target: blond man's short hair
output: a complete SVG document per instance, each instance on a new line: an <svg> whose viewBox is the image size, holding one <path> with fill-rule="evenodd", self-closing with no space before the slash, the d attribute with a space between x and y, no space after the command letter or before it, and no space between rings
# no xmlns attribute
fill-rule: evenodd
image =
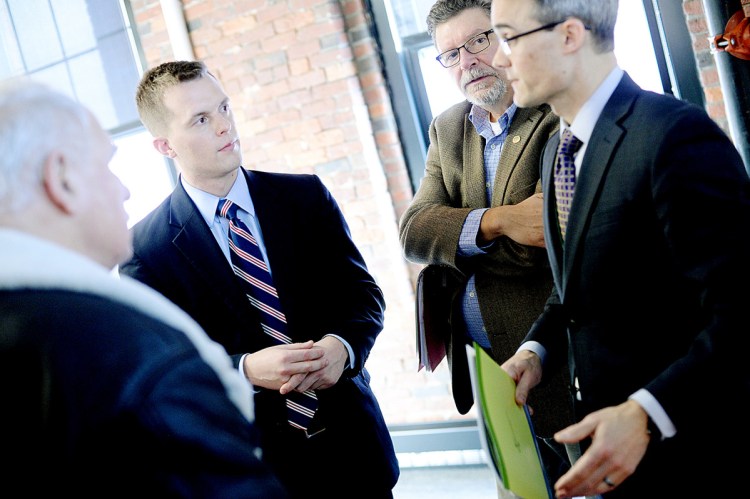
<svg viewBox="0 0 750 499"><path fill-rule="evenodd" d="M213 77L203 62L199 61L171 61L159 65L145 72L138 86L136 94L136 104L141 121L154 137L166 135L171 113L164 103L164 95L167 90L181 83L198 79L207 75Z"/></svg>

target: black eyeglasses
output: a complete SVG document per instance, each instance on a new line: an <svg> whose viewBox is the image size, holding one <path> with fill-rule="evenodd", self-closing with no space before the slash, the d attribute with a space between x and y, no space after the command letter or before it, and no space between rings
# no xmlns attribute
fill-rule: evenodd
<svg viewBox="0 0 750 499"><path fill-rule="evenodd" d="M437 56L436 59L440 64L446 68L452 67L456 65L460 62L460 49L463 48L468 52L472 54L476 54L488 48L490 44L489 34L493 33L492 29L478 34L471 38L462 46L444 52Z"/></svg>
<svg viewBox="0 0 750 499"><path fill-rule="evenodd" d="M549 23L534 29L516 35L508 38L500 38L500 46L502 50L506 56L511 56L511 48L509 43L520 38L537 32L545 30L549 30L566 21L568 19L564 19L559 21Z"/></svg>

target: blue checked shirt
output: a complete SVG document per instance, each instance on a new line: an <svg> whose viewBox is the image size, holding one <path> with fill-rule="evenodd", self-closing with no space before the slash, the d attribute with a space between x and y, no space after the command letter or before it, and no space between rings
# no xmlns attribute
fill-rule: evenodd
<svg viewBox="0 0 750 499"><path fill-rule="evenodd" d="M489 120L489 112L474 104L469 114L469 119L479 135L485 139L484 155L484 162L486 201L488 207L491 203L493 187L503 145L507 136L509 126L517 108L513 103L498 120L499 130L496 134ZM479 306L475 285L475 277L472 273L467 283L462 298L462 309L467 333L469 337L483 347L490 348L490 344ZM492 247L493 243L482 247L477 245L477 239L481 218L487 208L473 210L466 219L460 236L457 255L464 258L485 254Z"/></svg>

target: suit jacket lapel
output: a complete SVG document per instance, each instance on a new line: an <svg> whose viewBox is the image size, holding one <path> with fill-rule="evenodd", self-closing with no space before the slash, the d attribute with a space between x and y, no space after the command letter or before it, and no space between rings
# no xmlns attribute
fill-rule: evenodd
<svg viewBox="0 0 750 499"><path fill-rule="evenodd" d="M293 299L291 290L295 289L293 272L290 268L289 262L293 262L295 257L294 252L295 248L294 243L290 237L291 225L290 215L286 213L288 206L283 202L278 201L280 194L277 188L267 182L254 172L243 169L242 170L246 176L248 187L262 234L267 256L272 273L274 285L278 292L282 307L289 320L289 312L297 308L290 303Z"/></svg>
<svg viewBox="0 0 750 499"><path fill-rule="evenodd" d="M521 160L523 152L531 139L532 134L543 114L540 110L533 108L518 108L511 122L503 147L500 162L498 166L494 182L491 206L500 206L511 188L510 184L511 175ZM526 186L515 185L512 188L521 188Z"/></svg>
<svg viewBox="0 0 750 499"><path fill-rule="evenodd" d="M638 88L626 74L605 106L596 124L592 135L586 148L579 176L576 180L575 192L571 207L571 213L566 233L564 260L564 276L570 275L574 264L576 254L594 209L596 200L603 184L606 173L614 158L616 148L625 132L620 123L633 106ZM567 285L567 277L562 284Z"/></svg>
<svg viewBox="0 0 750 499"><path fill-rule="evenodd" d="M544 198L544 224L545 240L554 281L559 297L563 299L564 283L564 278L562 274L563 262L562 242L558 222L554 184L554 173L557 148L559 144L560 137L557 132L550 139L545 147L542 158L542 171L541 175Z"/></svg>
<svg viewBox="0 0 750 499"><path fill-rule="evenodd" d="M508 131L494 181L492 195L491 206L500 206L508 193L510 177L521 159L522 153L530 140L532 133L538 122L543 116L542 112L537 109L527 108L519 108L516 112ZM470 120L467 112L464 119L463 132L464 153L463 157L464 175L463 182L464 198L469 206L487 206L484 164L484 151L485 141L477 132Z"/></svg>
<svg viewBox="0 0 750 499"><path fill-rule="evenodd" d="M205 283L206 287L222 299L230 309L237 311L247 311L247 300L229 264L221 251L205 221L179 182L171 197L170 214L170 225L176 233L173 239L173 244L185 257L191 267L190 271L197 273Z"/></svg>
<svg viewBox="0 0 750 499"><path fill-rule="evenodd" d="M463 179L461 188L463 192L463 197L465 201L465 206L479 206L483 207L487 206L484 165L484 140L478 133L469 119L469 111L464 115L463 136L464 149L463 158Z"/></svg>

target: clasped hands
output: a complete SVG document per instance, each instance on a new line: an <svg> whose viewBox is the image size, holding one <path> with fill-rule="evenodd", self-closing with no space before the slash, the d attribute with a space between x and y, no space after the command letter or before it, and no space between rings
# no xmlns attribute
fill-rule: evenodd
<svg viewBox="0 0 750 499"><path fill-rule="evenodd" d="M244 371L246 376L254 386L277 390L283 395L293 391L303 392L309 389L317 390L329 388L337 383L348 362L348 353L342 342L333 336L327 336L316 342L311 341L273 346L248 355L244 359Z"/></svg>
<svg viewBox="0 0 750 499"><path fill-rule="evenodd" d="M554 436L556 441L565 444L577 443L587 438L591 438L590 446L563 476L554 485L556 497L561 498L584 496L593 496L611 491L625 480L633 473L645 454L650 438L648 430L648 416L644 409L634 400L629 400L616 406L607 407L589 414L579 422L557 432ZM501 366L516 381L516 402L520 405L525 404L530 390L540 382L542 374L542 367L539 357L531 351L519 351Z"/></svg>

